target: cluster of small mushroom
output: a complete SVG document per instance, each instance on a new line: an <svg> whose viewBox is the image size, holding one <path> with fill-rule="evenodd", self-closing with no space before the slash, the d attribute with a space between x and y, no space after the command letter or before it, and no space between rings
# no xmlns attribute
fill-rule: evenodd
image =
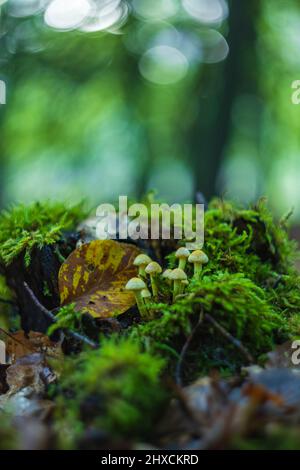
<svg viewBox="0 0 300 470"><path fill-rule="evenodd" d="M134 265L138 267L138 277L131 278L126 285L125 289L133 292L135 296L138 309L142 318L149 318L149 305L150 299L152 295L147 286L145 282L148 273L150 276L151 284L153 296L157 298L158 290L156 275L161 273L162 269L158 263L152 261L150 257L144 254L141 254L136 257L134 261Z"/></svg>
<svg viewBox="0 0 300 470"><path fill-rule="evenodd" d="M162 276L174 284L173 289L173 302L176 298L176 297L184 292L184 290L189 283L185 270L187 262L194 264L194 274L192 278L199 279L202 268L202 266L208 262L208 258L206 254L201 250L196 250L190 253L188 249L183 246L176 251L175 255L179 262L178 268L171 270L167 269Z"/></svg>
<svg viewBox="0 0 300 470"><path fill-rule="evenodd" d="M152 296L156 300L158 296L158 283L157 285L158 276L162 273L163 278L169 285L173 285L173 302L177 296L183 294L186 287L189 283L185 270L187 262L194 264L194 274L192 278L199 279L202 270L202 266L208 262L208 256L201 250L196 250L191 253L187 248L181 247L176 251L175 255L179 262L178 268L173 269L168 269L163 272L161 267L157 262L153 262L150 257L144 254L138 255L133 264L137 266L139 271L138 276L129 280L125 288L135 294L136 302L140 313L143 318L149 318L150 314L149 303ZM152 295L146 284L147 275L149 275L151 284Z"/></svg>

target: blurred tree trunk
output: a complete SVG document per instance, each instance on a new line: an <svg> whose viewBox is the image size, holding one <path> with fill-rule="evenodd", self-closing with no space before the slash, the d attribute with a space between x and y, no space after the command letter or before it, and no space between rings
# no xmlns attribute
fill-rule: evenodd
<svg viewBox="0 0 300 470"><path fill-rule="evenodd" d="M194 176L195 191L200 190L209 199L217 193L217 179L224 156L224 151L231 135L231 122L232 110L236 97L243 93L257 94L258 87L257 82L258 64L256 46L256 24L259 18L260 8L260 0L254 0L250 2L243 2L236 0L230 0L229 5L230 11L228 20L229 32L227 39L230 50L228 58L219 67L207 65L204 77L201 73L195 92L198 109L193 128L191 129L192 165Z"/></svg>
<svg viewBox="0 0 300 470"><path fill-rule="evenodd" d="M134 190L134 196L140 199L146 194L149 175L149 169L154 160L154 154L152 150L151 137L149 127L145 121L141 122L140 113L144 114L146 111L143 96L143 92L144 84L141 80L138 65L138 58L134 55L130 53L125 49L121 49L120 57L119 57L123 88L123 92L125 99L128 113L132 113L131 117L136 122L138 122L141 128L143 145L137 166L136 178Z"/></svg>

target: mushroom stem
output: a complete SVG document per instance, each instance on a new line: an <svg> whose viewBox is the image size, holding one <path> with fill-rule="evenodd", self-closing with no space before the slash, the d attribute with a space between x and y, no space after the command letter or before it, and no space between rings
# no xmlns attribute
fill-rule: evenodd
<svg viewBox="0 0 300 470"><path fill-rule="evenodd" d="M178 248L175 254L175 256L179 261L178 269L181 269L183 272L185 269L187 260L190 254L189 250L188 249L184 247L179 247L181 248Z"/></svg>
<svg viewBox="0 0 300 470"><path fill-rule="evenodd" d="M148 265L141 265L140 267L139 265L138 275L141 277L146 278L146 276L145 267Z"/></svg>
<svg viewBox="0 0 300 470"><path fill-rule="evenodd" d="M135 297L138 309L140 314L143 319L147 318L147 313L148 313L142 297L141 294L141 292L135 292Z"/></svg>
<svg viewBox="0 0 300 470"><path fill-rule="evenodd" d="M187 280L187 276L185 272L182 270L178 268L176 268L169 274L171 281L172 279L174 283L173 288L173 301L175 301L177 295L179 295L181 291L181 281L186 280Z"/></svg>
<svg viewBox="0 0 300 470"><path fill-rule="evenodd" d="M146 288L141 291L141 296L148 312L149 313L150 302L151 296L151 292Z"/></svg>
<svg viewBox="0 0 300 470"><path fill-rule="evenodd" d="M201 274L202 270L202 264L200 263L194 263L194 276L192 276L196 279L200 279Z"/></svg>
<svg viewBox="0 0 300 470"><path fill-rule="evenodd" d="M145 317L147 320L151 320L153 318L153 314L152 314L150 306L150 302L149 299L145 299L144 297L143 301L144 305L144 309L146 313Z"/></svg>
<svg viewBox="0 0 300 470"><path fill-rule="evenodd" d="M145 269L148 264L151 263L151 259L148 255L144 254L139 254L135 259L133 265L134 263L134 266L138 267L138 274L140 278L145 278L146 276L146 274Z"/></svg>
<svg viewBox="0 0 300 470"><path fill-rule="evenodd" d="M158 295L158 288L155 276L150 274L151 285L152 289L153 296L156 298Z"/></svg>
<svg viewBox="0 0 300 470"><path fill-rule="evenodd" d="M192 252L188 259L188 261L194 264L194 273L193 278L199 280L201 275L202 268L202 264L203 265L208 263L208 258L206 254L201 250L194 250L196 251Z"/></svg>
<svg viewBox="0 0 300 470"><path fill-rule="evenodd" d="M148 264L145 270L146 273L149 274L151 282L152 291L154 298L158 297L158 288L156 276L162 272L162 269L160 265L156 262L152 262Z"/></svg>
<svg viewBox="0 0 300 470"><path fill-rule="evenodd" d="M178 267L184 271L186 266L187 258L180 258L179 262L179 266Z"/></svg>
<svg viewBox="0 0 300 470"><path fill-rule="evenodd" d="M133 292L135 297L136 303L141 316L143 318L147 317L147 310L143 301L142 293L141 295L142 290L146 288L146 284L140 278L134 277L128 281L125 287L126 290L129 291Z"/></svg>
<svg viewBox="0 0 300 470"><path fill-rule="evenodd" d="M170 274L172 270L170 269L166 269L163 274L162 276L166 283L170 286L172 284L172 280L169 277Z"/></svg>
<svg viewBox="0 0 300 470"><path fill-rule="evenodd" d="M185 289L189 284L190 283L186 280L182 280L180 284L180 294L183 294Z"/></svg>
<svg viewBox="0 0 300 470"><path fill-rule="evenodd" d="M174 284L173 297L173 301L175 300L176 296L180 294L181 280L174 280Z"/></svg>

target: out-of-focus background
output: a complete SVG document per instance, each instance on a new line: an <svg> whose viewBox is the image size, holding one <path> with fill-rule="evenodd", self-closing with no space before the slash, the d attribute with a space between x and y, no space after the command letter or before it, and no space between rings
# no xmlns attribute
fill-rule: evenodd
<svg viewBox="0 0 300 470"><path fill-rule="evenodd" d="M170 202L192 201L196 190L201 190L208 199L216 193L245 203L266 195L273 210L280 216L294 206L294 219L300 219L300 106L291 103L292 82L300 78L300 5L298 0L123 0L1 0L0 77L7 85L6 105L0 106L0 207L14 201L54 198L76 201L86 196L93 205L114 200L121 194L138 197L155 187L160 198Z"/></svg>

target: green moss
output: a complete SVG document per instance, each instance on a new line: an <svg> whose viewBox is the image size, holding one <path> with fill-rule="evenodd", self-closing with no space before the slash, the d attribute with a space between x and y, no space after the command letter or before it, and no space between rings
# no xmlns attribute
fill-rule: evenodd
<svg viewBox="0 0 300 470"><path fill-rule="evenodd" d="M191 331L192 327L200 313L210 313L224 328L250 348L253 354L262 352L273 346L275 338L279 336L280 330L284 334L285 323L283 318L277 313L267 301L265 291L241 274L220 273L212 276L204 276L201 281L193 282L190 287L190 294L171 305L162 304L155 307L161 312L160 317L148 323L135 327L131 333L134 337L145 338L161 343L172 344L180 334L187 336ZM207 337L207 327L202 326L203 334Z"/></svg>
<svg viewBox="0 0 300 470"><path fill-rule="evenodd" d="M57 417L56 426L61 439L61 447L76 447L83 440L87 430L107 433L114 438L151 439L151 432L168 395L165 388L162 373L173 376L182 348L203 313L204 319L189 345L182 370L182 379L187 383L216 368L223 377L235 373L247 361L239 349L214 326L205 319L205 314L209 314L229 333L242 342L256 360L263 354L288 338L300 336L300 278L293 265L297 255L294 243L289 240L284 221L278 222L274 221L263 200L248 209L244 209L224 201L214 199L205 215L205 249L210 261L203 269L200 281L191 280L193 271L191 264L186 268L190 283L184 296L171 305L171 288L160 278L160 303L152 304L153 320L135 325L121 331L120 336L102 340L100 350L82 352L77 356L65 358L62 373L53 394L57 407ZM66 210L64 205L34 204L28 207L19 206L0 216L0 262L8 264L22 252L28 262L33 247L56 243L64 230L71 228L83 217L82 209L77 207ZM76 330L83 328L83 318L72 304L60 309L56 317L58 322L51 326L47 333L51 334L58 328ZM169 253L167 257L170 267L177 265L174 253ZM44 284L44 293L48 294L48 286ZM150 196L146 204L153 202Z"/></svg>
<svg viewBox="0 0 300 470"><path fill-rule="evenodd" d="M43 284L43 295L46 297L51 297L51 295L52 295L49 287L47 281L44 281Z"/></svg>
<svg viewBox="0 0 300 470"><path fill-rule="evenodd" d="M0 275L0 295L1 299L10 300L12 299L12 293L10 289L7 285L5 278L3 275Z"/></svg>
<svg viewBox="0 0 300 470"><path fill-rule="evenodd" d="M262 287L271 282L275 283L279 275L295 274L294 264L298 255L295 242L290 240L286 228L286 221L276 222L268 209L264 200L260 200L256 205L247 209L240 208L233 204L214 198L205 214L205 240L204 249L210 260L203 270L203 274L210 275L222 271L233 273L241 273ZM167 257L170 267L174 267L176 263L174 252ZM188 274L192 276L192 267L187 265Z"/></svg>
<svg viewBox="0 0 300 470"><path fill-rule="evenodd" d="M268 300L274 307L279 312L280 312L287 317L289 317L300 312L300 277L296 274L286 275L280 276L277 281L275 289L274 287L267 288L266 291L268 296Z"/></svg>
<svg viewBox="0 0 300 470"><path fill-rule="evenodd" d="M289 334L291 339L300 339L300 314L298 313L297 315L293 315L292 317L288 319L288 328Z"/></svg>
<svg viewBox="0 0 300 470"><path fill-rule="evenodd" d="M286 230L283 224L276 223L263 200L248 210L237 208L233 205L219 200L213 200L205 217L205 249L210 259L210 263L205 268L204 272L208 274L217 271L225 270L232 273L241 272L260 286L264 287L267 281L278 274L286 274L293 270L296 254L295 242L290 241Z"/></svg>
<svg viewBox="0 0 300 470"><path fill-rule="evenodd" d="M57 398L59 421L63 421L71 433L71 440L81 437L81 428L77 422L83 422L85 427L90 427L112 433L113 437L126 436L130 439L136 436L143 437L150 431L159 409L165 398L165 393L161 384L160 379L164 364L164 360L141 350L137 342L112 338L108 340L104 340L99 350L81 353L78 357L66 360L60 383L62 393ZM71 432L73 427L75 422L75 433Z"/></svg>
<svg viewBox="0 0 300 470"><path fill-rule="evenodd" d="M13 298L12 292L11 291L7 285L6 281L4 276L0 275L0 328L8 329L10 325L11 315L10 317L11 306L9 303Z"/></svg>
<svg viewBox="0 0 300 470"><path fill-rule="evenodd" d="M43 203L36 202L28 206L20 205L13 207L9 210L3 211L0 216L0 262L8 266L20 253L24 252L25 263L29 266L31 249L36 246L40 248L45 245L51 245L58 241L61 237L64 230L73 229L86 213L83 208L82 204L70 207L58 202L54 203L48 202Z"/></svg>
<svg viewBox="0 0 300 470"><path fill-rule="evenodd" d="M192 281L187 290L187 295L170 306L168 302L170 288L161 280L160 290L164 303L152 305L156 319L133 327L129 330L129 337L147 348L168 358L170 367L176 363L181 348L196 323L201 311L209 313L230 333L247 347L252 355L256 357L273 347L276 342L280 342L299 333L300 290L299 285L299 277L294 267L296 252L294 243L289 240L285 224L274 221L263 200L248 209L239 208L228 202L216 199L211 204L205 215L205 244L204 249L209 258L209 263L204 267L200 281ZM201 343L201 349L195 343L189 352L197 363L194 369L203 373L211 367L217 367L221 370L232 370L232 365L242 365L245 358L239 358L239 352L214 329L207 321L200 327L197 341ZM59 327L78 328L78 323L72 310L62 310L54 329ZM177 264L173 252L167 256L170 266ZM192 277L192 266L188 265L186 269L190 280Z"/></svg>
<svg viewBox="0 0 300 470"><path fill-rule="evenodd" d="M56 322L51 325L48 329L47 334L50 336L59 329L69 329L74 331L80 329L81 322L82 318L82 312L78 311L75 311L75 305L74 303L61 307L56 316Z"/></svg>
<svg viewBox="0 0 300 470"><path fill-rule="evenodd" d="M273 347L275 343L283 341L292 335L299 334L300 313L300 301L299 276L294 267L297 254L294 242L290 241L284 222L276 222L267 208L264 199L249 209L240 208L228 202L216 199L210 205L205 215L205 239L204 250L209 258L209 263L203 268L201 281L191 281L187 291L190 294L171 305L165 303L154 306L156 317L153 321L132 328L130 334L155 350L165 354L174 361L187 337L197 321L200 312L209 313L230 333L244 344L255 357ZM197 370L205 373L212 367L232 369L232 365L243 364L239 357L239 352L210 325L204 322L199 331L197 339L191 347L190 354L195 356L197 363ZM173 253L167 256L170 268L177 264ZM192 265L187 265L187 273L190 280L193 274Z"/></svg>
<svg viewBox="0 0 300 470"><path fill-rule="evenodd" d="M212 313L215 319L221 323L228 331L247 345L252 348L253 352L257 352L273 346L275 337L278 336L278 331L284 327L283 317L278 314L267 301L265 291L259 287L253 282L242 274L235 274L221 273L212 277L203 278L202 282L194 283L192 287L194 297L192 301L194 311L198 305L205 312Z"/></svg>

